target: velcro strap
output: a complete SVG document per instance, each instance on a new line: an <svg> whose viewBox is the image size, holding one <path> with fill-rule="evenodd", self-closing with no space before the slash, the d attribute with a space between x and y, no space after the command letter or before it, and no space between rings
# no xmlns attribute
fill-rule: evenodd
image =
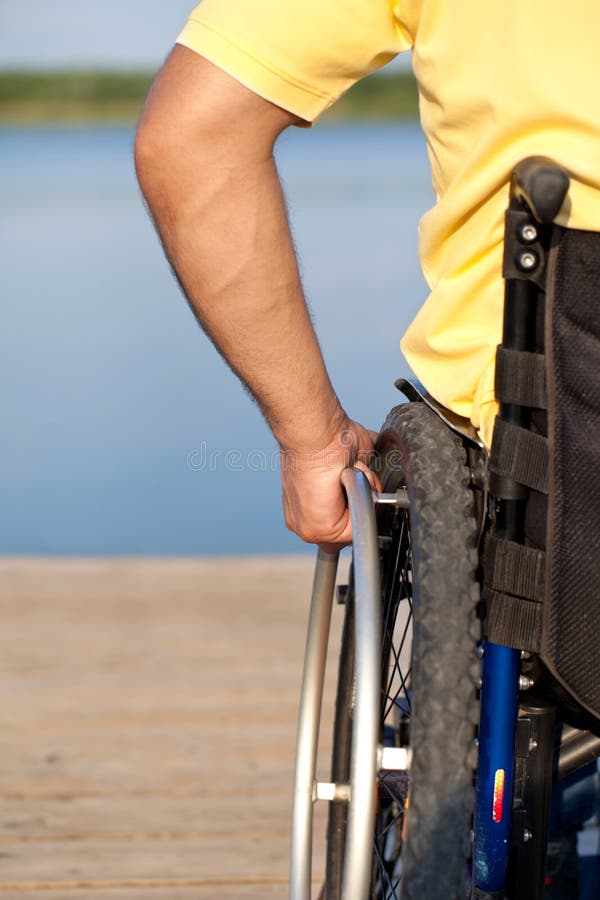
<svg viewBox="0 0 600 900"><path fill-rule="evenodd" d="M484 581L486 586L496 591L521 597L529 600L542 601L544 597L545 569L545 555L544 551L506 540L499 539L490 535L486 541L484 563Z"/></svg>
<svg viewBox="0 0 600 900"><path fill-rule="evenodd" d="M546 383L545 358L543 354L519 351L498 346L496 357L495 382L495 395L500 402L541 409L546 409Z"/></svg>
<svg viewBox="0 0 600 900"><path fill-rule="evenodd" d="M548 493L548 447L547 438L496 417L494 428L490 460L490 471L500 476L512 479L515 482L542 493Z"/></svg>
<svg viewBox="0 0 600 900"><path fill-rule="evenodd" d="M490 641L516 649L525 650L538 653L540 649L542 624L542 604L537 602L513 596L484 588L483 595L487 613L487 636Z"/></svg>

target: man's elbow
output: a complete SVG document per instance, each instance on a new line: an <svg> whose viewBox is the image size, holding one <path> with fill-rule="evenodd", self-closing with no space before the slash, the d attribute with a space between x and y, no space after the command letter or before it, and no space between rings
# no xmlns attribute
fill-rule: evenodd
<svg viewBox="0 0 600 900"><path fill-rule="evenodd" d="M134 153L137 176L142 192L152 211L167 198L174 202L185 202L192 191L197 200L204 188L212 193L220 182L227 179L233 171L262 165L272 154L275 141L284 128L299 121L294 115L263 99L200 56L184 47L176 46L156 80L145 106L137 133Z"/></svg>
<svg viewBox="0 0 600 900"><path fill-rule="evenodd" d="M160 112L156 112L150 103L145 109L137 129L134 146L134 164L139 185L145 199L151 207L156 199L168 189L170 183L176 172L177 154L185 151L181 135L178 137Z"/></svg>
<svg viewBox="0 0 600 900"><path fill-rule="evenodd" d="M202 186L202 173L206 165L217 159L215 134L222 130L227 113L212 97L211 85L202 74L206 61L182 47L176 47L156 79L146 102L137 130L134 147L135 169L142 193L150 206L177 189L183 180L188 181L190 175L195 172L198 189Z"/></svg>

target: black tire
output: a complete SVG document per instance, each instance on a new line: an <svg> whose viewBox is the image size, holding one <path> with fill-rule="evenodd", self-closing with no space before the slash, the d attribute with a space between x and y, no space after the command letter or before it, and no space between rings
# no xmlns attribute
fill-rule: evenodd
<svg viewBox="0 0 600 900"><path fill-rule="evenodd" d="M389 414L378 440L379 470L385 492L407 487L410 509L390 512L389 508L378 517L382 582L382 666L381 745L410 746L412 753L410 772L379 773L371 898L379 900L450 900L468 897L474 784L478 665L475 649L480 635L476 609L479 597L474 502L462 443L423 402L398 406ZM332 782L348 781L353 709L354 607L350 585L342 640L333 742ZM347 803L337 802L330 804L325 899L340 899L345 838ZM411 623L413 635L408 670L403 662Z"/></svg>

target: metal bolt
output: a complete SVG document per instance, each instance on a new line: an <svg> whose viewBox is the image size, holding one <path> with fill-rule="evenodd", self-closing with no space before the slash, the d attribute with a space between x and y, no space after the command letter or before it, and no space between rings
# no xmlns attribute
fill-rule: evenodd
<svg viewBox="0 0 600 900"><path fill-rule="evenodd" d="M384 771L409 771L412 759L412 752L410 748L393 747L387 746L378 748L377 758L378 768Z"/></svg>
<svg viewBox="0 0 600 900"><path fill-rule="evenodd" d="M380 505L387 505L398 506L398 498L396 493L379 493L372 491L373 502Z"/></svg>
<svg viewBox="0 0 600 900"><path fill-rule="evenodd" d="M478 748L479 746L479 739L476 737L473 742L475 747Z"/></svg>
<svg viewBox="0 0 600 900"><path fill-rule="evenodd" d="M523 691L531 688L534 683L533 679L527 676L521 675L519 678L519 689Z"/></svg>
<svg viewBox="0 0 600 900"><path fill-rule="evenodd" d="M529 244L535 242L538 236L537 230L533 224L529 223L524 223L520 228L518 233L520 238L524 243Z"/></svg>
<svg viewBox="0 0 600 900"><path fill-rule="evenodd" d="M477 679L475 683L476 689L477 689L481 690L483 686L483 680L481 677Z"/></svg>
<svg viewBox="0 0 600 900"><path fill-rule="evenodd" d="M523 834L523 842L526 843L530 841L533 837L533 836L532 832L528 829L524 829Z"/></svg>
<svg viewBox="0 0 600 900"><path fill-rule="evenodd" d="M350 798L350 785L343 783L315 782L313 789L313 802L318 800L335 801L348 801Z"/></svg>
<svg viewBox="0 0 600 900"><path fill-rule="evenodd" d="M483 644L479 644L476 648L476 656L480 659L484 658L483 657L485 652Z"/></svg>
<svg viewBox="0 0 600 900"><path fill-rule="evenodd" d="M532 653L528 651L524 650L523 649L520 653L520 655L522 660L528 660L532 657Z"/></svg>
<svg viewBox="0 0 600 900"><path fill-rule="evenodd" d="M529 741L528 748L530 752L536 750L538 746L538 742L534 739L530 739Z"/></svg>
<svg viewBox="0 0 600 900"><path fill-rule="evenodd" d="M522 271L531 271L538 265L538 255L531 251L525 251L519 255L517 259L517 264Z"/></svg>

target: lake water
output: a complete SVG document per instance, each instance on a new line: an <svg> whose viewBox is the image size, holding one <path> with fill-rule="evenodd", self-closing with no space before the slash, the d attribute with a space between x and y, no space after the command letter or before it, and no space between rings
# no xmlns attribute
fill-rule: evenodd
<svg viewBox="0 0 600 900"><path fill-rule="evenodd" d="M0 382L3 438L0 447L0 551L6 553L95 554L202 554L300 552L306 548L283 528L274 443L256 408L198 328L179 293L141 203L133 174L131 129L19 130L0 130L1 245L0 290L3 323L0 338ZM423 140L416 124L381 126L320 125L311 130L291 130L280 140L278 156L306 288L332 379L349 414L376 429L398 397L392 381L408 371L399 351L399 338L427 293L417 262L417 221L433 202Z"/></svg>

